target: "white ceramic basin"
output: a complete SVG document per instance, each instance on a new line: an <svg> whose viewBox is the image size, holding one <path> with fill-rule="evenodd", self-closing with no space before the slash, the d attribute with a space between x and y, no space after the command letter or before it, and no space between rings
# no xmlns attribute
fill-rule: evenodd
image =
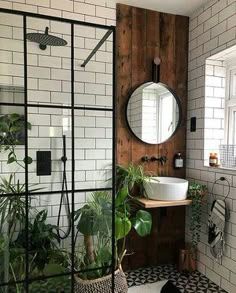
<svg viewBox="0 0 236 293"><path fill-rule="evenodd" d="M187 198L188 185L188 181L184 179L171 177L151 177L149 181L144 182L144 188L146 192L146 196L150 199L154 200L169 201L183 200Z"/></svg>

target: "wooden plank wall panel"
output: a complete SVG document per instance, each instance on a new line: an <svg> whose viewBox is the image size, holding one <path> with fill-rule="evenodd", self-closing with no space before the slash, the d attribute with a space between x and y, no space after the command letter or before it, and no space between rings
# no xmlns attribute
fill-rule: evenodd
<svg viewBox="0 0 236 293"><path fill-rule="evenodd" d="M162 166L156 162L145 164L145 171L151 171L158 175L165 176L185 177L185 169L177 170L173 169L173 157L176 152L181 151L185 157L186 146L185 143L186 121L187 72L188 42L188 17L179 16L118 4L117 7L117 62L118 66L117 71L117 164L127 165L131 162L137 164L141 164L141 157L146 154L150 156L154 155L158 156L167 154L169 160L165 166ZM170 86L177 93L181 100L183 111L183 118L181 126L175 135L165 143L158 145L151 145L140 142L129 130L126 123L125 115L126 105L130 95L140 85L145 82L151 81L152 77L152 61L157 56L161 58L161 72L160 81ZM184 231L185 209L182 207L170 208L164 209L155 209L151 211L153 218L153 226L151 234L145 238L139 238L133 230L127 241L128 252L132 254L125 258L125 268L134 268L154 265L166 263L172 263L176 261L178 249L184 244Z"/></svg>
<svg viewBox="0 0 236 293"><path fill-rule="evenodd" d="M127 130L125 118L126 99L127 95L132 87L132 25L132 7L123 5L121 9L117 9L117 23L119 23L119 29L117 29L117 106L117 160L118 164L126 165L131 159L131 142L132 138Z"/></svg>

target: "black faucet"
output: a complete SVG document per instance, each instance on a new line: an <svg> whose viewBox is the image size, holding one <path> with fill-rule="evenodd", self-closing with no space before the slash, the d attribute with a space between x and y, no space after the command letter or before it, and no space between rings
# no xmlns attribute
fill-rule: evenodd
<svg viewBox="0 0 236 293"><path fill-rule="evenodd" d="M168 159L166 156L162 156L158 158L159 157L152 156L151 159L151 161L160 161L162 166L164 166L164 165Z"/></svg>
<svg viewBox="0 0 236 293"><path fill-rule="evenodd" d="M149 157L147 156L148 155L144 156L140 159L144 162L147 162L152 161L150 162L156 161L160 161L162 166L165 166L163 165L167 162L168 158L166 156L156 157L155 156Z"/></svg>

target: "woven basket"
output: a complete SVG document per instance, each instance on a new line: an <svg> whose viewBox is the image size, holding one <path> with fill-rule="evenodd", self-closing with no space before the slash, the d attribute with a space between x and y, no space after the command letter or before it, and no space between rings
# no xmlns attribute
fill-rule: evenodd
<svg viewBox="0 0 236 293"><path fill-rule="evenodd" d="M98 279L92 280L84 280L80 279L77 275L73 276L75 277L75 288L74 292L77 293L113 293L112 290L111 286L112 282L112 276L111 274L104 277ZM126 277L122 269L119 269L115 271L115 288L114 293L127 293L128 291L128 287Z"/></svg>

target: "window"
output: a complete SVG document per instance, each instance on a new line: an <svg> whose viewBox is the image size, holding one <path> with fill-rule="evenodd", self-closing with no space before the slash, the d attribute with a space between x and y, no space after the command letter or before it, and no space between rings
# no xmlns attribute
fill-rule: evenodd
<svg viewBox="0 0 236 293"><path fill-rule="evenodd" d="M205 101L204 110L204 165L209 166L209 152L218 153L219 155L222 167L231 168L236 168L236 46L233 46L206 59L205 70L205 96L204 103ZM201 105L199 102L199 111L192 114L198 118L201 118ZM193 94L200 94L197 91Z"/></svg>
<svg viewBox="0 0 236 293"><path fill-rule="evenodd" d="M226 66L226 87L225 106L225 143L231 145L236 145L236 62L234 62L229 65Z"/></svg>

